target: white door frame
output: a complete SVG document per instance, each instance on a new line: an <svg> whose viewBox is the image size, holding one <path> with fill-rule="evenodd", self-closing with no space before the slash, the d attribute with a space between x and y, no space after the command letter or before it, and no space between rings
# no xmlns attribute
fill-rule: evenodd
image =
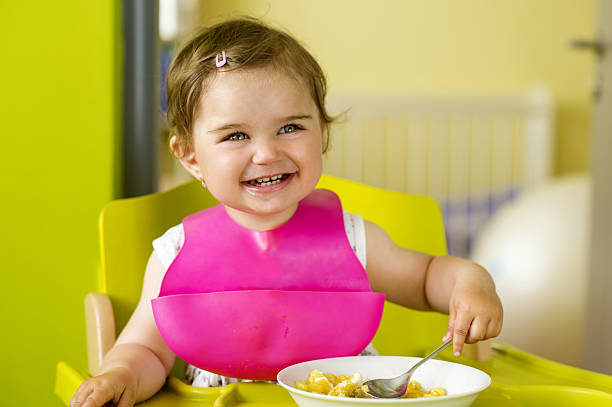
<svg viewBox="0 0 612 407"><path fill-rule="evenodd" d="M591 167L593 182L593 207L591 241L591 260L586 320L586 330L584 338L584 368L612 375L612 0L599 0L598 20L600 57L597 66L598 79L595 92Z"/></svg>

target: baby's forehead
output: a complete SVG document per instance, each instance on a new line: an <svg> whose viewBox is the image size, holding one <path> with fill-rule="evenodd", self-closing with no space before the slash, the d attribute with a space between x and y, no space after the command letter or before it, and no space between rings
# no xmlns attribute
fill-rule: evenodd
<svg viewBox="0 0 612 407"><path fill-rule="evenodd" d="M236 83L245 86L254 86L271 87L277 85L296 87L302 90L308 90L308 81L304 80L300 75L288 69L282 69L272 66L266 66L254 68L241 68L225 71L221 70L211 77L206 88L204 94L220 84L226 85L229 83Z"/></svg>
<svg viewBox="0 0 612 407"><path fill-rule="evenodd" d="M284 72L272 69L260 68L261 69L238 70L217 73L212 81L206 87L202 95L198 112L204 116L224 120L224 117L241 117L253 115L263 118L279 117L299 115L313 115L317 111L316 104L307 86L295 77Z"/></svg>

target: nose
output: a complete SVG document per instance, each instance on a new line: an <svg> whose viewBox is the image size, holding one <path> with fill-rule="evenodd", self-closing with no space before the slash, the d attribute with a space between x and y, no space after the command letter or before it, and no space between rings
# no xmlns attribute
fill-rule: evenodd
<svg viewBox="0 0 612 407"><path fill-rule="evenodd" d="M254 164L260 165L264 165L279 161L282 159L282 153L279 144L277 140L273 138L264 137L259 139L254 145L255 150L253 154L252 160Z"/></svg>

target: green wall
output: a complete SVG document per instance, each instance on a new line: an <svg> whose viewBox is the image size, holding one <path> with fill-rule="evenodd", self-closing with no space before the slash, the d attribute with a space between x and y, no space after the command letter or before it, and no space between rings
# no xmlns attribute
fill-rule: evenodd
<svg viewBox="0 0 612 407"><path fill-rule="evenodd" d="M75 367L86 368L83 298L87 292L97 290L99 261L97 234L97 216L103 205L113 198L119 186L117 162L120 121L120 28L118 0L104 1L75 0L24 2L1 0L0 5L0 37L2 41L0 71L0 124L2 144L0 171L2 181L0 255L2 261L0 307L2 332L0 336L0 406L61 406L53 390L56 362L64 359Z"/></svg>

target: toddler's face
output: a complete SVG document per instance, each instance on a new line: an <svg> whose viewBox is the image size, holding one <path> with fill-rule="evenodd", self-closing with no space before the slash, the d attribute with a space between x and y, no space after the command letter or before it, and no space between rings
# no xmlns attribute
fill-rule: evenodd
<svg viewBox="0 0 612 407"><path fill-rule="evenodd" d="M209 86L201 101L194 125L193 140L195 164L192 173L197 178L203 177L213 196L226 206L229 215L245 226L257 229L274 227L288 219L297 207L297 203L314 189L320 177L322 169L322 138L325 125L321 121L319 112L307 88L294 79L270 69L261 68L252 70L219 73Z"/></svg>

